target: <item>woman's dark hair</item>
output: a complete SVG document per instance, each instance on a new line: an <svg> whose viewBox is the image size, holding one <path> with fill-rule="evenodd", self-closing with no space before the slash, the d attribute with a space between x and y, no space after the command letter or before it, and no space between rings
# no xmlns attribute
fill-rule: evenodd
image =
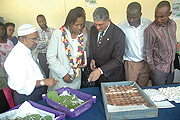
<svg viewBox="0 0 180 120"><path fill-rule="evenodd" d="M15 27L15 24L11 22L9 22L5 24L6 29L9 25L10 26Z"/></svg>
<svg viewBox="0 0 180 120"><path fill-rule="evenodd" d="M3 26L5 31L5 34L2 38L3 41L7 41L7 35L6 28L4 24L0 22L0 26Z"/></svg>
<svg viewBox="0 0 180 120"><path fill-rule="evenodd" d="M81 7L79 6L73 9L78 9L82 11L86 11Z"/></svg>
<svg viewBox="0 0 180 120"><path fill-rule="evenodd" d="M72 22L74 24L77 20L79 17L83 17L85 21L85 17L80 10L76 9L71 9L68 14L66 18L65 24L64 24L67 29L70 25Z"/></svg>

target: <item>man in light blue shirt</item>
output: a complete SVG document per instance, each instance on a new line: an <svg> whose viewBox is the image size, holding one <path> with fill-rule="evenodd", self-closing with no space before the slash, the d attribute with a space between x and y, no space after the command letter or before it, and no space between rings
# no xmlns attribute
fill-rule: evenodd
<svg viewBox="0 0 180 120"><path fill-rule="evenodd" d="M144 31L146 27L148 27L151 22L151 21L145 18L141 18L142 15L141 10L141 6L140 4L136 2L133 2L129 4L127 8L127 20L124 21L119 24L118 27L122 29L126 36L125 43L125 53L123 57L124 61L125 70L126 80L133 81L137 82L139 86L144 87L146 87L149 79L149 69L147 64L143 59L143 53L144 35Z"/></svg>

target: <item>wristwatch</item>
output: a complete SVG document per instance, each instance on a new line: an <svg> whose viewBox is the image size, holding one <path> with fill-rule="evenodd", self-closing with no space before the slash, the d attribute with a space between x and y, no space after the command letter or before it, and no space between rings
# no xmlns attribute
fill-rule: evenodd
<svg viewBox="0 0 180 120"><path fill-rule="evenodd" d="M41 86L44 86L45 84L43 80L41 80L40 83Z"/></svg>
<svg viewBox="0 0 180 120"><path fill-rule="evenodd" d="M70 78L71 82L74 80L71 76Z"/></svg>

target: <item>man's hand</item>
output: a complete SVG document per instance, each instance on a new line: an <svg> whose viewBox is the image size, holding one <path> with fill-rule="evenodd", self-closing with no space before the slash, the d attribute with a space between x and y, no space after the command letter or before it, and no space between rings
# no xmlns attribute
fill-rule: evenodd
<svg viewBox="0 0 180 120"><path fill-rule="evenodd" d="M154 75L155 69L152 69L151 73L152 71L152 75L153 73Z"/></svg>
<svg viewBox="0 0 180 120"><path fill-rule="evenodd" d="M70 81L71 76L67 73L64 77L63 80L64 78L64 82L69 83L71 83L71 79Z"/></svg>
<svg viewBox="0 0 180 120"><path fill-rule="evenodd" d="M77 66L80 68L84 68L88 66L86 65L82 65L84 66Z"/></svg>
<svg viewBox="0 0 180 120"><path fill-rule="evenodd" d="M56 85L58 83L56 82L60 82L56 79L52 78L47 78L49 79L45 79L43 80L46 86L51 86L52 87Z"/></svg>
<svg viewBox="0 0 180 120"><path fill-rule="evenodd" d="M84 60L88 58L85 57L86 52L84 50L83 55L83 57L81 66L77 66L80 68L84 68L87 67L87 62L85 65L85 61L87 60Z"/></svg>
<svg viewBox="0 0 180 120"><path fill-rule="evenodd" d="M102 72L98 69L96 69L92 72L91 73L88 79L88 82L95 81L100 77L101 73Z"/></svg>
<svg viewBox="0 0 180 120"><path fill-rule="evenodd" d="M92 70L95 70L96 68L95 64L95 60L93 58L90 63L90 66Z"/></svg>

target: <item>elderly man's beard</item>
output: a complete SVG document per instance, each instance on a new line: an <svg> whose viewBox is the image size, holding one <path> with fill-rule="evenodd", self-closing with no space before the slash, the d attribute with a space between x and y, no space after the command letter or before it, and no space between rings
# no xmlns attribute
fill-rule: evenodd
<svg viewBox="0 0 180 120"><path fill-rule="evenodd" d="M31 51L35 49L37 46L37 44L35 42L32 47L30 49Z"/></svg>

